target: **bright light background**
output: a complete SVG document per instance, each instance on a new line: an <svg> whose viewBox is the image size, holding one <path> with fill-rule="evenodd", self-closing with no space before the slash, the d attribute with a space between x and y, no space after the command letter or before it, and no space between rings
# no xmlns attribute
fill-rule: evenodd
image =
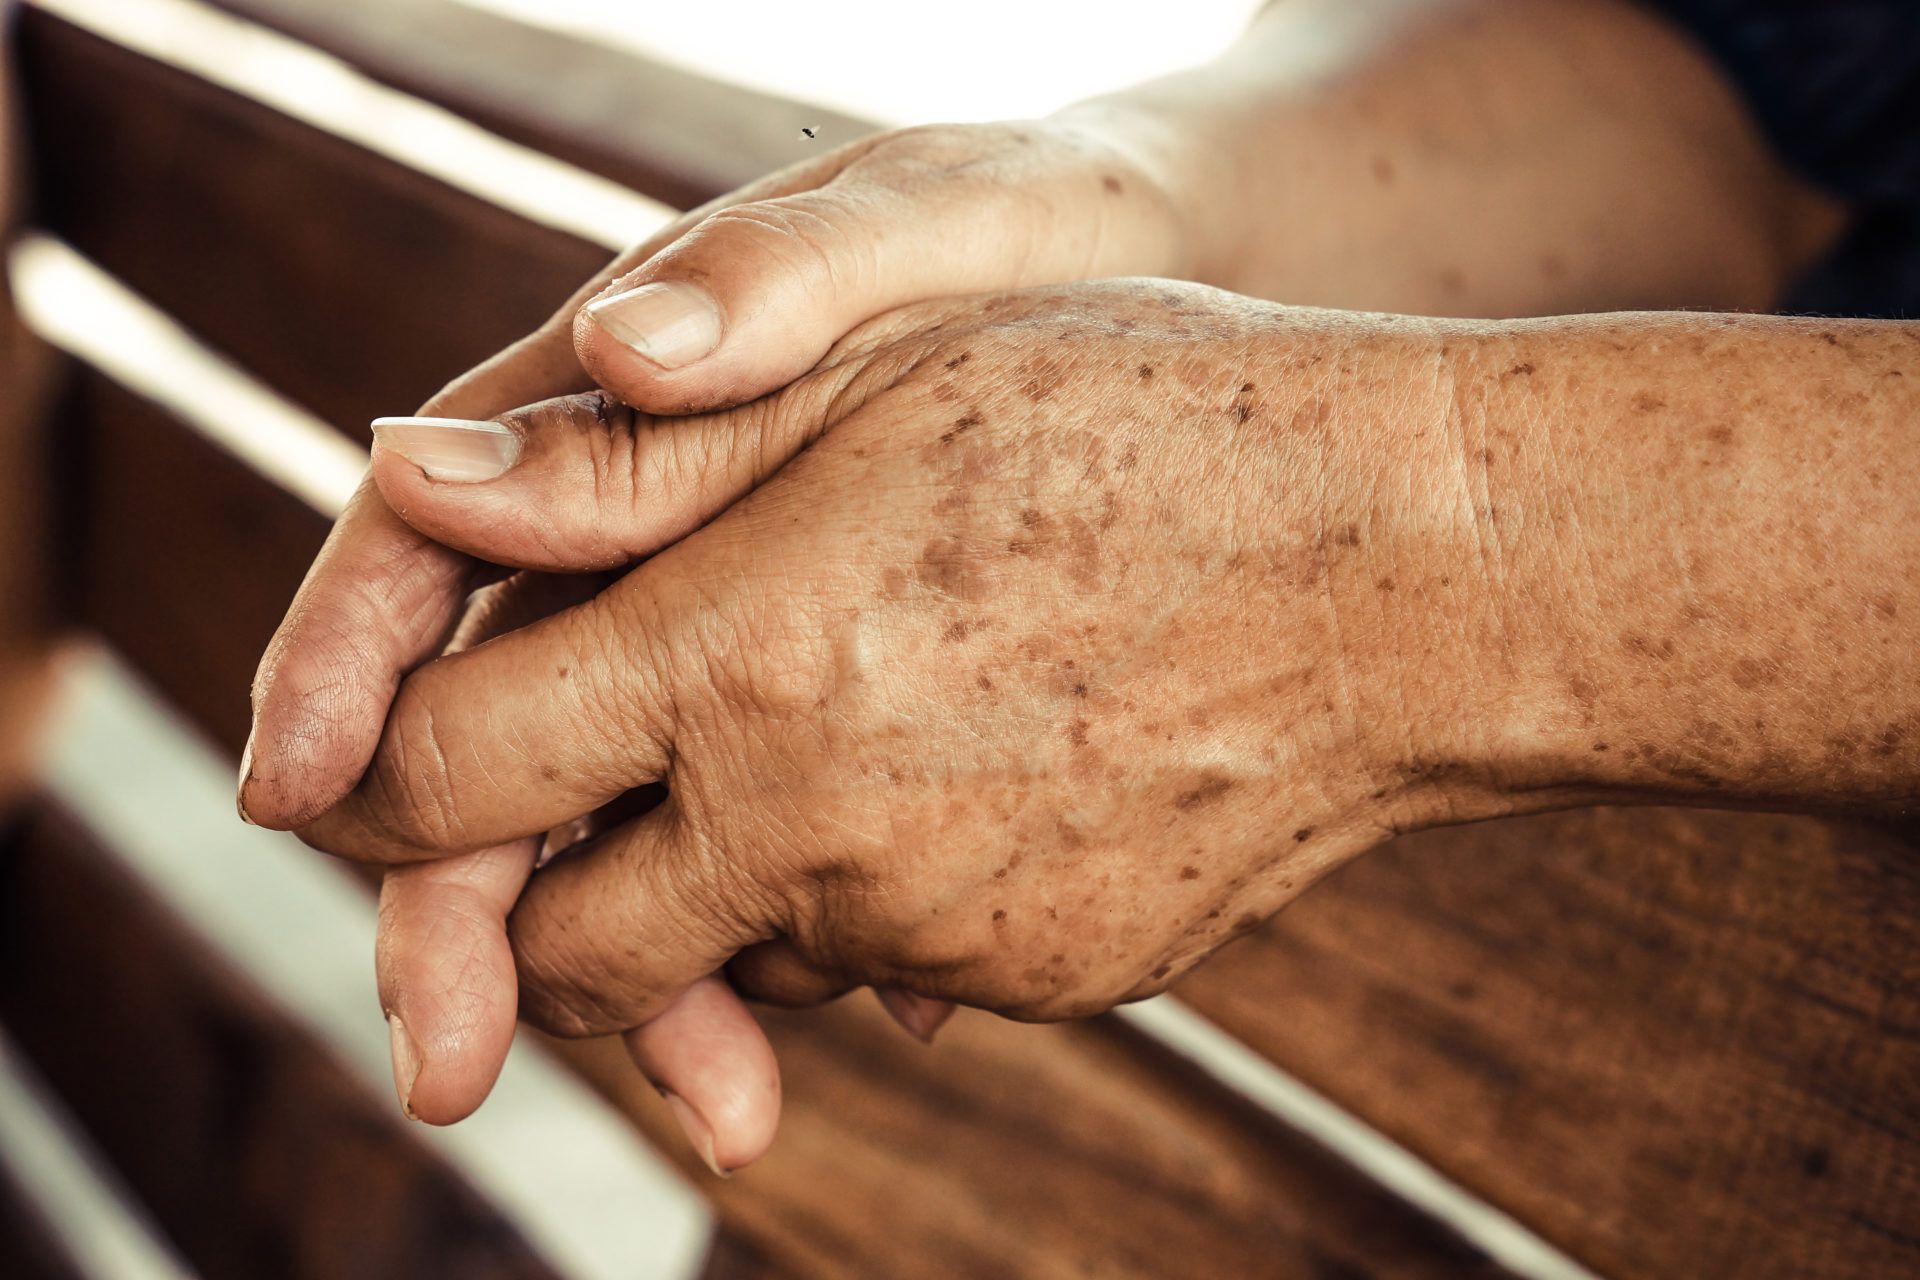
<svg viewBox="0 0 1920 1280"><path fill-rule="evenodd" d="M657 0L462 0L467 4L606 44L622 45L724 80L837 108L888 124L1039 116L1080 98L1207 60L1230 44L1262 0L965 0L936 4L913 0Z"/></svg>

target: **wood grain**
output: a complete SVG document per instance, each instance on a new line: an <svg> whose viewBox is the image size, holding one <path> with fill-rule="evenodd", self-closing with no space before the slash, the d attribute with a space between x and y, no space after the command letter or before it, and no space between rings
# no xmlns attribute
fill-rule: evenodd
<svg viewBox="0 0 1920 1280"><path fill-rule="evenodd" d="M1896 1277L1920 1275L1920 855L1882 827L1804 817L1658 809L1596 809L1422 833L1353 862L1258 933L1194 974L1178 993L1227 1029L1609 1276Z"/></svg>

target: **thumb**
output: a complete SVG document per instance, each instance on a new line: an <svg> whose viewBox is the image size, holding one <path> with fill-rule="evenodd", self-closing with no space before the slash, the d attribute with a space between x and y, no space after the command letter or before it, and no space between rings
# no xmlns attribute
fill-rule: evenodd
<svg viewBox="0 0 1920 1280"><path fill-rule="evenodd" d="M576 312L573 334L578 359L595 382L628 404L662 415L701 412L738 404L775 390L812 368L845 333L878 314L919 301L1105 276L1172 274L1175 236L1165 207L1138 179L1130 189L1113 174L1125 162L1062 126L938 126L899 132L869 147L821 186L719 209Z"/></svg>

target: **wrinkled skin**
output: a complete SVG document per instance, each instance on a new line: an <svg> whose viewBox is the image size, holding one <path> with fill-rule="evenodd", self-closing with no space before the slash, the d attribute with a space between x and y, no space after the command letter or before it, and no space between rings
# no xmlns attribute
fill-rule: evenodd
<svg viewBox="0 0 1920 1280"><path fill-rule="evenodd" d="M1334 313L1286 311L1194 286L1121 282L903 310L852 334L821 370L745 410L670 426L592 396L540 405L512 419L527 438L519 484L597 468L594 491L631 497L624 511L540 509L492 486L435 486L390 453L376 472L396 510L452 544L512 561L584 550L594 560L623 532L652 543L650 494L698 491L728 513L578 608L417 672L402 689L367 780L305 835L333 851L397 861L495 845L560 824L637 785L665 779L669 803L538 874L512 916L526 1014L563 1034L615 1030L645 1022L690 982L756 943L785 938L799 962L735 968L748 993L795 1001L861 982L899 987L1027 1018L1073 1017L1153 992L1337 863L1389 833L1408 807L1408 727L1441 722L1426 690L1355 667L1396 619L1374 584L1385 574L1424 575L1447 551L1443 501L1405 506L1410 450L1367 411L1394 406L1397 426L1424 418L1403 387L1428 380L1438 339L1423 321L1362 327ZM809 447L758 489L746 490L804 444Z"/></svg>

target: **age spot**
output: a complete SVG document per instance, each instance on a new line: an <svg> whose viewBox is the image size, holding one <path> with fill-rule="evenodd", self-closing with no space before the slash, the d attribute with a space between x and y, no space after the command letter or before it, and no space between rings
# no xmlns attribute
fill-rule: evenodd
<svg viewBox="0 0 1920 1280"><path fill-rule="evenodd" d="M1209 778L1197 786L1181 793L1174 800L1174 807L1183 811L1190 811L1218 800L1236 786L1232 779L1221 777Z"/></svg>
<svg viewBox="0 0 1920 1280"><path fill-rule="evenodd" d="M1124 193L1124 184L1120 179L1112 175L1102 175L1102 186L1109 193L1113 195L1120 195Z"/></svg>
<svg viewBox="0 0 1920 1280"><path fill-rule="evenodd" d="M1179 875L1179 879L1183 881L1190 881L1199 879L1202 873L1199 868L1189 865L1182 868Z"/></svg>
<svg viewBox="0 0 1920 1280"><path fill-rule="evenodd" d="M939 437L940 443L949 444L976 426L980 425L985 419L976 409L955 420L954 424Z"/></svg>

